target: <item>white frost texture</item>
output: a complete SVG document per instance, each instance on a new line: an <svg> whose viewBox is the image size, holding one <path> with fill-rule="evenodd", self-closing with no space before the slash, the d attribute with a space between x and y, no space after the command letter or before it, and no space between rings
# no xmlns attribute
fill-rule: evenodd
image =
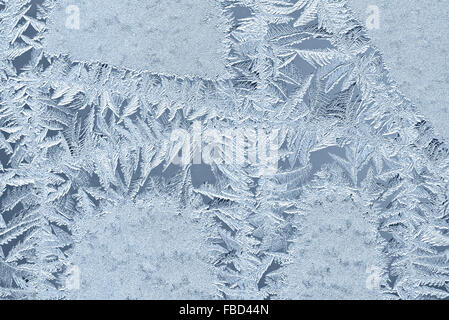
<svg viewBox="0 0 449 320"><path fill-rule="evenodd" d="M449 299L449 153L447 145L391 79L380 52L369 40L364 27L355 17L344 0L166 0L130 1L0 0L0 299Z"/></svg>

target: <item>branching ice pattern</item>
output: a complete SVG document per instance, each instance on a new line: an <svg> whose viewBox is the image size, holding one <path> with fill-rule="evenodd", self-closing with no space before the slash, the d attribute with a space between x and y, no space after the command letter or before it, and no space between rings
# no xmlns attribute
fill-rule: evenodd
<svg viewBox="0 0 449 320"><path fill-rule="evenodd" d="M49 55L42 44L47 19L57 0L0 0L0 298L5 299L62 299L66 298L295 299L337 298L346 299L446 299L449 295L449 160L447 147L390 79L379 52L373 46L343 0L221 0L222 13L228 22L225 59L230 79L215 80L135 71L101 63L73 61L68 55ZM195 122L202 123L202 129L279 129L277 140L279 160L277 172L267 172L259 163L238 164L215 160L212 164L171 164L171 133L179 127L190 132ZM65 285L71 266L80 265L81 289L73 292ZM366 288L367 265L379 269L377 288ZM93 265L105 265L105 273L121 275L120 279L109 279Z"/></svg>

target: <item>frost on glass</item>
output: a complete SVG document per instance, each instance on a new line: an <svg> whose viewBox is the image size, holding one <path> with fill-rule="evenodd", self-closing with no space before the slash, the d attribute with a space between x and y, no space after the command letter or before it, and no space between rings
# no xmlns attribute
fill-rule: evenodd
<svg viewBox="0 0 449 320"><path fill-rule="evenodd" d="M47 21L61 2L52 0L0 1L0 296L4 299L80 298L181 299L443 299L449 296L448 153L446 143L434 134L431 126L398 90L388 74L378 50L371 45L362 26L354 18L343 0L269 1L218 1L227 29L223 41L229 50L223 60L230 78L189 77L181 70L169 74L154 69L138 70L106 61L95 62L48 51L42 40L52 32ZM197 160L198 150L212 151L206 162ZM229 150L241 150L230 158L219 157ZM179 139L189 139L189 147L184 148ZM267 161L267 147L276 162ZM162 52L161 60L171 56Z"/></svg>
<svg viewBox="0 0 449 320"><path fill-rule="evenodd" d="M180 208L173 199L165 195L151 193L146 196L129 203L119 203L104 208L103 217L96 215L83 218L74 236L79 242L71 254L71 263L80 270L80 290L68 290L68 298L103 299L213 299L216 295L214 269L207 254L207 238L203 237L207 227L202 222L193 220L189 209Z"/></svg>
<svg viewBox="0 0 449 320"><path fill-rule="evenodd" d="M75 60L79 61L108 63L114 66L139 70L147 70L164 74L176 74L186 76L199 76L212 79L229 78L225 62L228 47L224 41L227 23L226 18L222 13L219 3L214 0L201 0L201 4L196 0L164 1L144 1L98 0L94 1L80 0L60 0L49 17L48 30L43 39L46 52L57 54L68 54Z"/></svg>
<svg viewBox="0 0 449 320"><path fill-rule="evenodd" d="M428 6L423 1L411 0L398 0L394 1L382 0L349 0L348 3L361 22L369 23L373 20L372 27L369 25L367 32L373 43L382 53L390 74L395 80L399 89L410 99L431 123L435 131L440 134L447 140L449 136L449 92L448 88L449 78L449 56L447 50L449 46L449 25L447 15L449 0L440 0L436 6ZM377 26L375 20L377 15L378 19Z"/></svg>

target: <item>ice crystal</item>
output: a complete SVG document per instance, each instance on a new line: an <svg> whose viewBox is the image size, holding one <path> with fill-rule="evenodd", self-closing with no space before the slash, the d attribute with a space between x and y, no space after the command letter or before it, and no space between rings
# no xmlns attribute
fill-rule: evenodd
<svg viewBox="0 0 449 320"><path fill-rule="evenodd" d="M44 39L51 34L49 19L59 0L13 0L0 3L0 298L120 298L229 299L334 298L441 299L449 296L448 148L390 79L378 50L373 46L343 0L220 0L220 23L225 23L225 37L217 44L217 34L211 40L220 52L195 54L205 45L196 28L186 33L197 37L183 47L180 38L168 36L168 46L190 52L171 65L177 53L154 47L163 60L138 66L145 58L128 63L113 54L89 58L69 52L56 53L47 49ZM207 60L218 53L227 71L215 77L220 64ZM212 65L200 70L192 59L204 59ZM198 8L196 0L180 2ZM205 12L212 20L218 12ZM276 161L264 161L275 153ZM200 39L200 48L191 47Z"/></svg>

